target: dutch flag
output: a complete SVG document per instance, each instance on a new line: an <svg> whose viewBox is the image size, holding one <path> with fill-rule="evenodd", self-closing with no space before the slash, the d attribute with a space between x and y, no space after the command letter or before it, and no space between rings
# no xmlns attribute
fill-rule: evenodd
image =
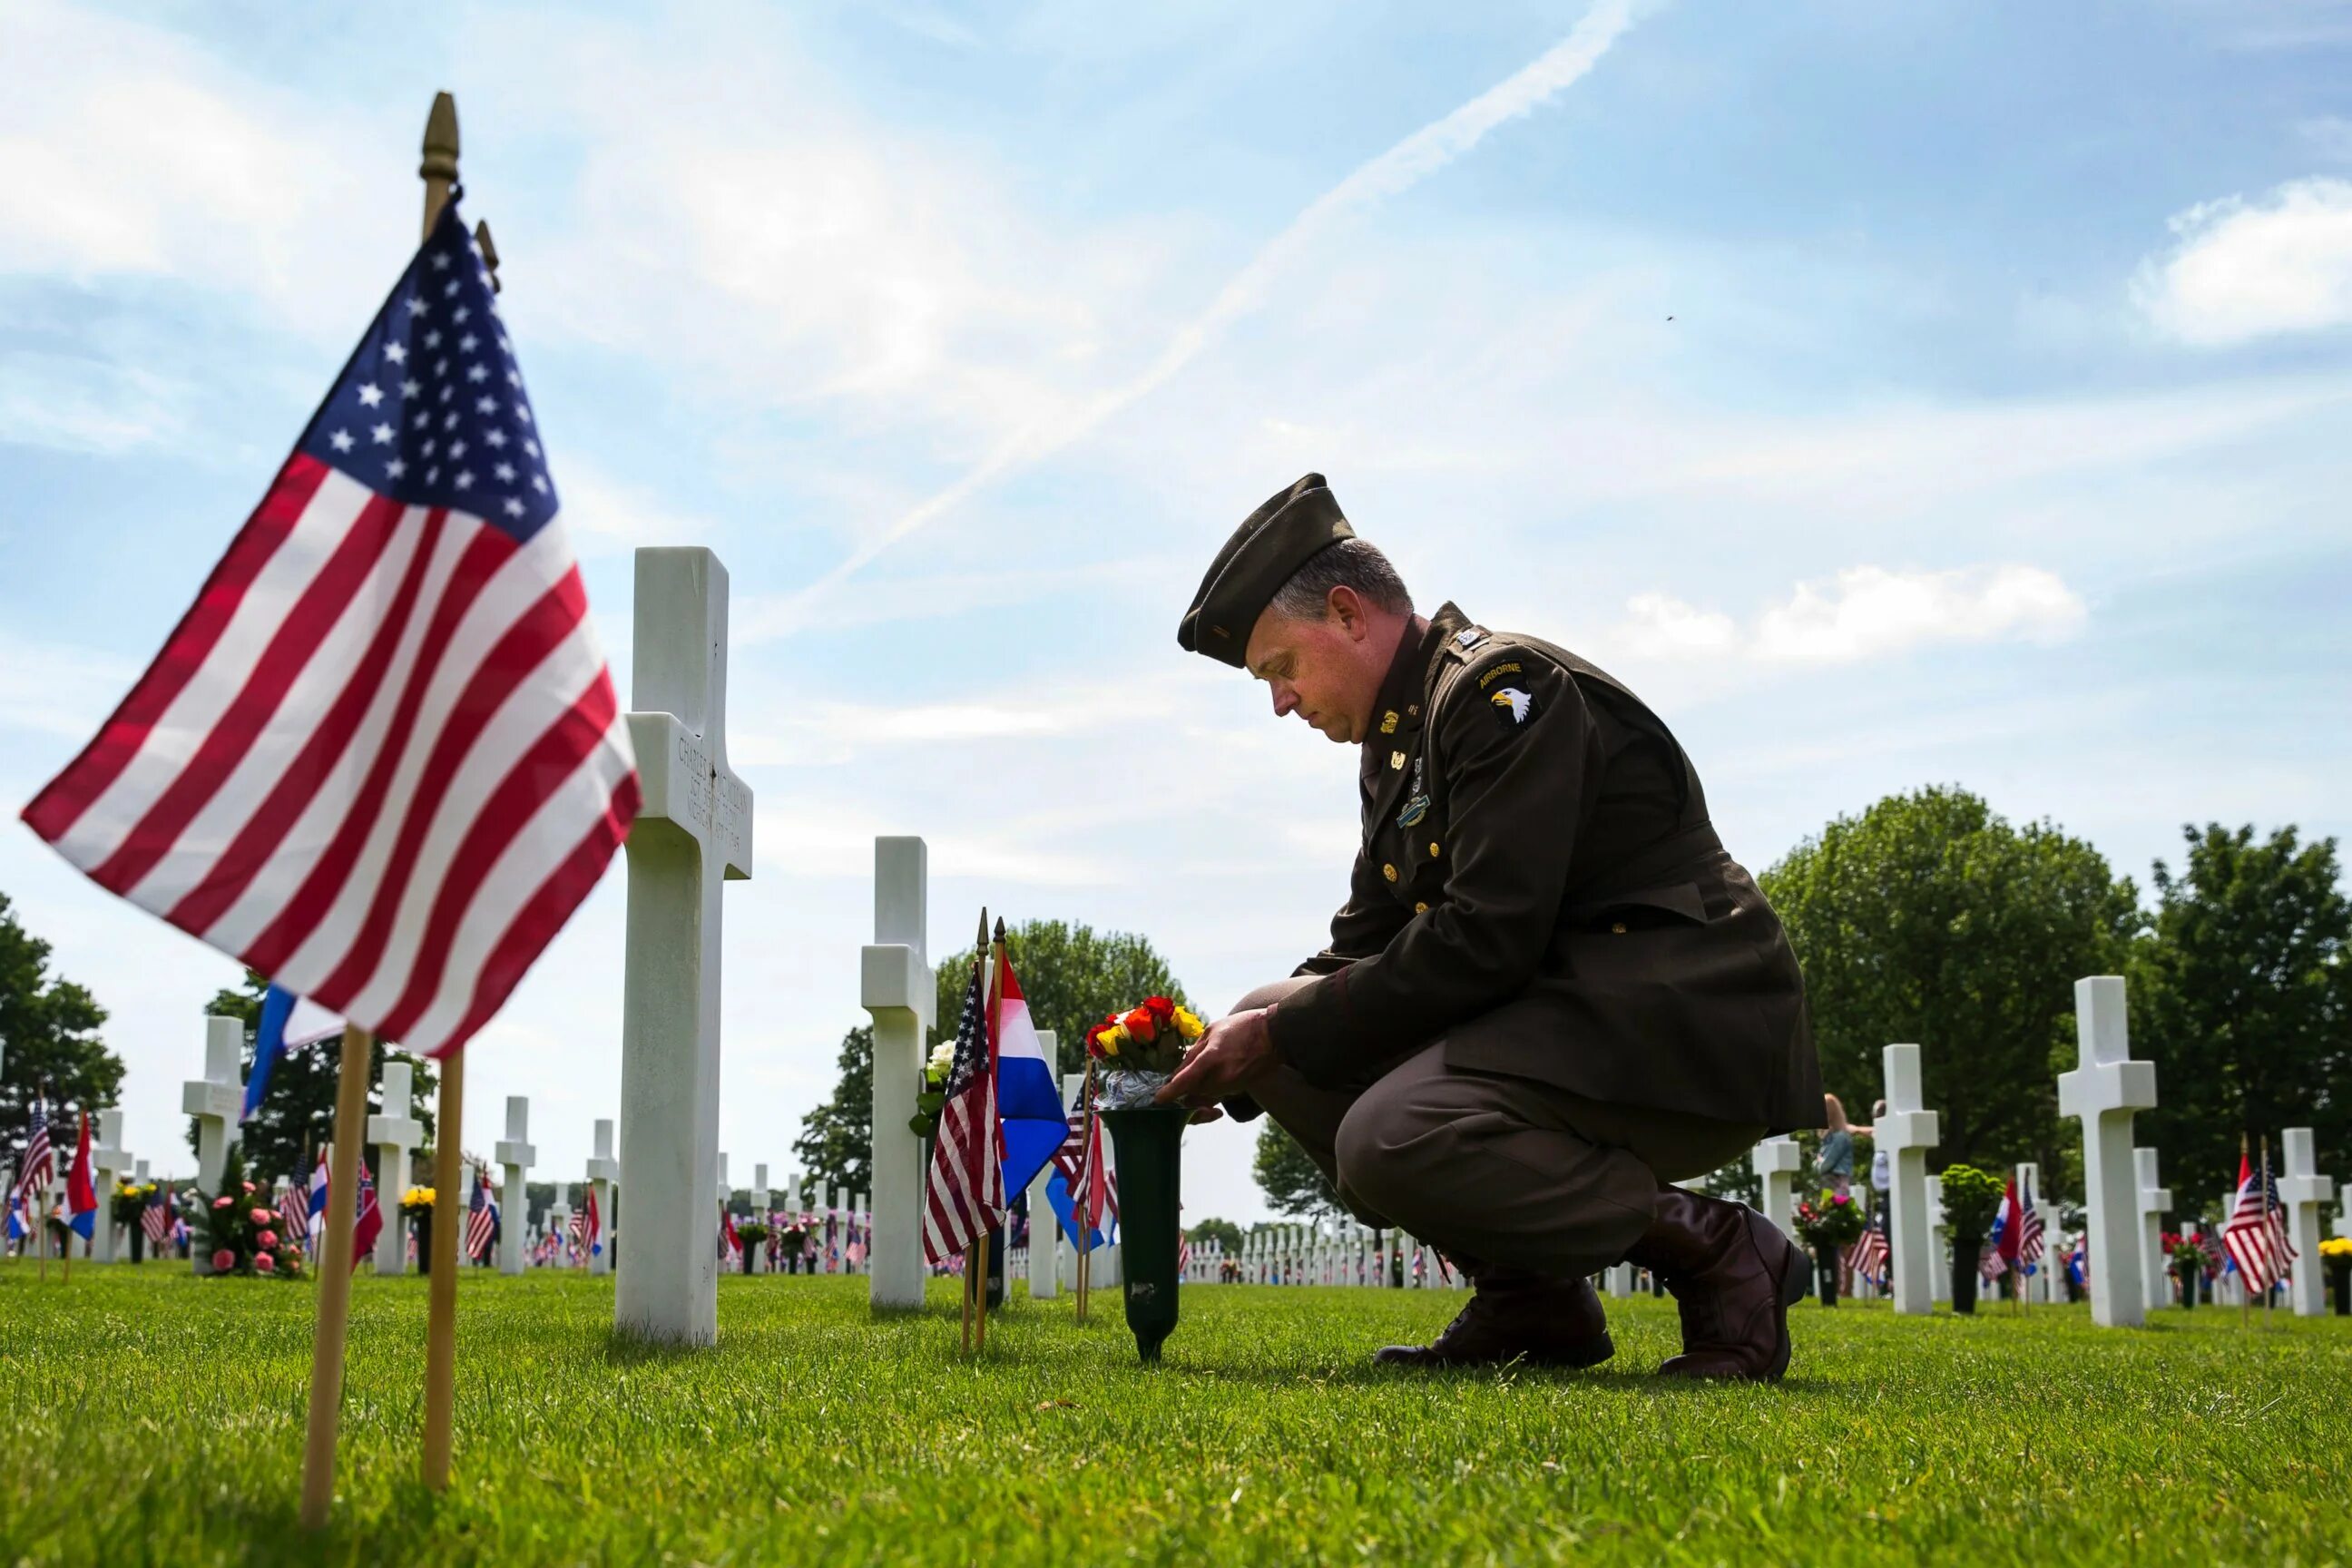
<svg viewBox="0 0 2352 1568"><path fill-rule="evenodd" d="M1067 1136L1068 1127L1059 1100L1053 1064L1046 1059L1008 952L1002 962L996 1017L996 1093L1003 1190L1008 1198L1025 1191Z"/></svg>

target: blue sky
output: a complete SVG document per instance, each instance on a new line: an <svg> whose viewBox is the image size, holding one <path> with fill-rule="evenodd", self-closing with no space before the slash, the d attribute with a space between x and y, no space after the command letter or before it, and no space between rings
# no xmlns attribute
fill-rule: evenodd
<svg viewBox="0 0 2352 1568"><path fill-rule="evenodd" d="M779 1177L856 1005L875 833L920 832L931 843L934 947L960 942L976 906L1147 931L1212 1009L1312 951L1342 889L1353 835L1352 759L1298 725L1275 725L1252 682L1176 651L1171 629L1210 552L1264 494L1316 468L1426 601L1568 643L1635 684L1685 739L1733 852L1759 869L1834 815L1928 781L1978 788L2012 818L2053 817L2140 880L2190 818L2345 831L2352 469L2352 5L1874 5L1204 6L1146 16L1061 5L471 8L447 18L240 5L99 8L21 0L0 14L0 55L43 62L0 106L0 795L19 804L73 753L152 652L257 495L415 242L416 140L434 89L459 97L469 209L497 231L512 327L610 655L628 669L632 547L707 542L733 576L732 755L757 796L757 876L728 893L724 1146ZM0 836L0 889L113 1013L133 1147L178 1163L177 1086L201 1061L199 1006L233 966L81 881L21 828ZM593 1118L616 1113L622 873L614 871L472 1053L471 1104L528 1092L546 1174L577 1176ZM1259 1214L1241 1136L1199 1132L1187 1179L1194 1213Z"/></svg>

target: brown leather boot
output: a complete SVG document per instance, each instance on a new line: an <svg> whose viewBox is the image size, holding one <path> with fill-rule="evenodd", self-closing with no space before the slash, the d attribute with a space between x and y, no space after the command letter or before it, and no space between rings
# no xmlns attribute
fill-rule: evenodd
<svg viewBox="0 0 2352 1568"><path fill-rule="evenodd" d="M1448 1327L1427 1346L1390 1346L1376 1352L1377 1363L1423 1369L1499 1364L1522 1359L1532 1364L1587 1368L1614 1354L1601 1305L1588 1279L1553 1279L1512 1270L1482 1268L1470 1274L1475 1287L1470 1300Z"/></svg>
<svg viewBox="0 0 2352 1568"><path fill-rule="evenodd" d="M1750 1208L1663 1184L1655 1200L1652 1225L1625 1259L1661 1277L1678 1301L1685 1352L1661 1363L1661 1373L1688 1377L1779 1380L1791 1359L1786 1310L1802 1293L1805 1259L1773 1223Z"/></svg>

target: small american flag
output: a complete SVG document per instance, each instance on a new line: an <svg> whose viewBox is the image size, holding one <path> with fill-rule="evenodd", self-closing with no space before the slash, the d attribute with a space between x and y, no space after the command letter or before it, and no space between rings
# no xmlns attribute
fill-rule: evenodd
<svg viewBox="0 0 2352 1568"><path fill-rule="evenodd" d="M299 1243L306 1239L309 1232L309 1207L307 1192L290 1184L278 1197L277 1207L283 1234L290 1240Z"/></svg>
<svg viewBox="0 0 2352 1568"><path fill-rule="evenodd" d="M472 1194L468 1203L465 1244L468 1258L478 1260L486 1255L498 1222L498 1206L489 1199L487 1170L478 1170Z"/></svg>
<svg viewBox="0 0 2352 1568"><path fill-rule="evenodd" d="M1871 1220L1861 1236L1847 1249L1845 1262L1856 1276L1876 1284L1884 1283L1891 1254L1885 1227L1887 1213L1882 1208Z"/></svg>
<svg viewBox="0 0 2352 1568"><path fill-rule="evenodd" d="M359 1264L373 1249L383 1227L383 1216L372 1174L363 1163L360 1166L356 1201L356 1216L352 1242L352 1268L355 1270Z"/></svg>
<svg viewBox="0 0 2352 1568"><path fill-rule="evenodd" d="M2025 1267L2027 1272L2032 1272L2044 1252L2045 1227L2029 1183L2021 1191L2019 1244L2017 1251L2018 1261Z"/></svg>
<svg viewBox="0 0 2352 1568"><path fill-rule="evenodd" d="M26 1204L28 1215L55 1179L55 1158L46 1107L42 1100L36 1098L31 1105L28 1142L14 1194Z"/></svg>
<svg viewBox="0 0 2352 1568"><path fill-rule="evenodd" d="M983 1016L987 949L984 943L977 951L958 1026L951 1066L927 1184L924 1232L926 1259L936 1265L961 1255L992 1226L1005 1206L997 1147L992 1038Z"/></svg>
<svg viewBox="0 0 2352 1568"><path fill-rule="evenodd" d="M2280 1217L2284 1207L2267 1169L2256 1173L2242 1152L2241 1176L2231 1215L2222 1227L2221 1242L2253 1295L2266 1292L2286 1275L2287 1266L2296 1256L2285 1236Z"/></svg>
<svg viewBox="0 0 2352 1568"><path fill-rule="evenodd" d="M154 1193L151 1194L142 1217L141 1224L150 1244L156 1247L163 1246L171 1231L173 1216L169 1190L167 1184L159 1184Z"/></svg>
<svg viewBox="0 0 2352 1568"><path fill-rule="evenodd" d="M640 795L623 716L593 632L528 399L482 259L450 201L268 490L155 659L86 749L24 809L31 828L94 881L381 1037L438 1058L458 1049L493 1014L600 875L633 818Z"/></svg>

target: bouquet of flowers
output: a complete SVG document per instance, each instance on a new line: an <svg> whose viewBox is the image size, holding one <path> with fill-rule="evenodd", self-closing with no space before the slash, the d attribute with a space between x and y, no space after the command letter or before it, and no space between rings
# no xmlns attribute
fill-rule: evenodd
<svg viewBox="0 0 2352 1568"><path fill-rule="evenodd" d="M116 1224L135 1225L141 1222L150 1200L158 1188L158 1184L152 1182L142 1184L126 1181L119 1183L110 1199L110 1216Z"/></svg>
<svg viewBox="0 0 2352 1568"><path fill-rule="evenodd" d="M1097 1066L1097 1106L1101 1109L1125 1109L1148 1105L1181 1063L1186 1047L1202 1037L1206 1026L1197 1016L1165 996L1151 996L1124 1014L1111 1014L1087 1030L1086 1051Z"/></svg>
<svg viewBox="0 0 2352 1568"><path fill-rule="evenodd" d="M436 1188L418 1185L407 1188L402 1194L398 1209L404 1218L414 1218L431 1215L434 1212L436 1200Z"/></svg>
<svg viewBox="0 0 2352 1568"><path fill-rule="evenodd" d="M1817 1200L1801 1200L1793 1218L1800 1235L1809 1249L1818 1252L1824 1245L1842 1248L1861 1237L1865 1226L1862 1206L1850 1195L1823 1190Z"/></svg>
<svg viewBox="0 0 2352 1568"><path fill-rule="evenodd" d="M946 1101L946 1084L953 1065L955 1044L952 1038L943 1040L934 1047L923 1068L923 1081L918 1096L918 1110L908 1121L909 1129L921 1140L934 1136Z"/></svg>
<svg viewBox="0 0 2352 1568"><path fill-rule="evenodd" d="M231 1143L226 1158L219 1194L211 1198L203 1214L204 1239L200 1245L209 1251L214 1275L299 1277L302 1269L302 1253L277 1228L278 1219L254 1182L247 1179L241 1144Z"/></svg>

